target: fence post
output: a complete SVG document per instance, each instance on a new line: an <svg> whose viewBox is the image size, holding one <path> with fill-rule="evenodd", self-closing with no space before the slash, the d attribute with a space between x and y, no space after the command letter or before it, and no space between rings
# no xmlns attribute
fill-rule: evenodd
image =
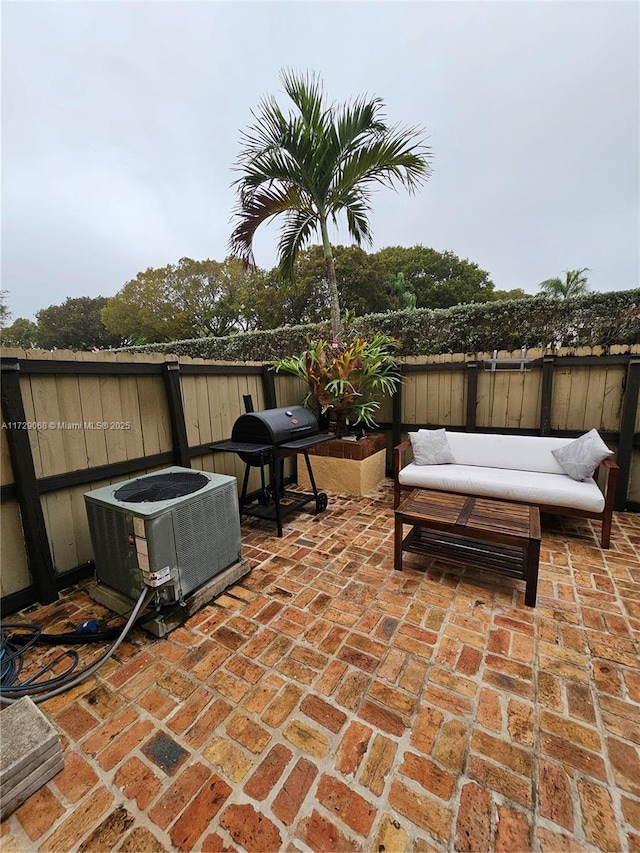
<svg viewBox="0 0 640 853"><path fill-rule="evenodd" d="M467 374L467 394L466 417L466 432L476 432L477 400L478 364L477 360L466 362Z"/></svg>
<svg viewBox="0 0 640 853"><path fill-rule="evenodd" d="M184 410L180 384L180 362L167 362L162 365L170 417L172 436L172 444L175 464L184 467L191 467Z"/></svg>
<svg viewBox="0 0 640 853"><path fill-rule="evenodd" d="M551 411L552 405L553 383L554 355L543 355L542 374L541 403L540 426L540 435L545 436L549 436L551 431Z"/></svg>
<svg viewBox="0 0 640 853"><path fill-rule="evenodd" d="M618 476L614 507L615 511L624 511L626 506L633 452L634 432L638 408L640 384L640 356L631 356L627 369L625 387L622 407L617 454L617 463L620 468Z"/></svg>
<svg viewBox="0 0 640 853"><path fill-rule="evenodd" d="M271 364L262 364L262 381L265 404L265 408L268 409L276 408L277 406L275 383L275 374Z"/></svg>
<svg viewBox="0 0 640 853"><path fill-rule="evenodd" d="M401 377L392 395L392 447L396 447L402 441L402 390L403 384L402 379L404 368L404 364L398 364L398 371Z"/></svg>
<svg viewBox="0 0 640 853"><path fill-rule="evenodd" d="M42 509L28 433L26 426L26 418L19 380L19 360L4 359L2 363L1 404L4 422L11 425L6 430L9 451L21 516L28 561L37 600L43 604L52 603L58 599L55 570Z"/></svg>

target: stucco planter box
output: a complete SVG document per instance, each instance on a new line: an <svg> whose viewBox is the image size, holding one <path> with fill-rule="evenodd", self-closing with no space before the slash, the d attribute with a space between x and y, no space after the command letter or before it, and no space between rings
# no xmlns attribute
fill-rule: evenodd
<svg viewBox="0 0 640 853"><path fill-rule="evenodd" d="M386 439L384 434L374 433L358 441L350 441L338 438L314 448L308 452L316 484L319 490L351 495L365 495L372 491L386 478ZM298 456L298 484L305 489L311 489L307 468L302 458Z"/></svg>

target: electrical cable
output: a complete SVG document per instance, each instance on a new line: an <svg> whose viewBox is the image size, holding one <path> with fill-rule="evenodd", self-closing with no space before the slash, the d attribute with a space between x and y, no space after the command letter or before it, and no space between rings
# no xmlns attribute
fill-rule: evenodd
<svg viewBox="0 0 640 853"><path fill-rule="evenodd" d="M96 630L99 624L96 619L90 619L78 627L75 631L58 634L44 633L36 623L0 623L0 688L6 692L18 690L37 681L46 673L52 670L59 660L66 656L71 658L71 663L66 671L37 686L41 689L47 689L61 682L75 670L79 663L79 655L70 651L64 652L48 664L37 671L26 681L15 684L23 668L24 654L33 644L44 645L81 645L115 640L119 635L123 626ZM156 608L139 616L135 624L142 625L161 614L161 608ZM123 614L113 614L107 622L114 618L127 620L134 608ZM29 630L33 633L8 635L8 629Z"/></svg>
<svg viewBox="0 0 640 853"><path fill-rule="evenodd" d="M92 631L82 632L78 629L75 631L56 634L41 632L29 644L35 643L39 645L80 645L115 640L122 629L122 625L117 627L106 628L101 631ZM142 624L160 616L162 608L158 608L142 615L137 619L137 624ZM17 634L12 637L12 642L16 644L25 644L30 638L22 634ZM1 625L5 627L23 630L33 627L25 623L12 625ZM126 620L132 611L117 616ZM29 646L25 645L23 652ZM88 620L93 623L97 620Z"/></svg>
<svg viewBox="0 0 640 853"><path fill-rule="evenodd" d="M36 704L44 702L78 685L88 678L110 659L126 637L137 618L140 611L146 608L158 590L146 586L142 591L130 616L122 631L111 647L92 664L86 667L70 679L51 689L51 683L63 677L62 675L40 685L26 683L8 692L29 695ZM7 691L5 687L0 686L0 702L7 704L13 704L23 697L5 695ZM20 655L13 655L12 660ZM40 689L48 692L39 693ZM77 655L73 651L70 655ZM34 696L33 692L39 694Z"/></svg>
<svg viewBox="0 0 640 853"><path fill-rule="evenodd" d="M111 641L116 639L123 627L114 628L103 631L90 633L81 633L77 631L59 634L55 634L41 633L36 642L39 645L79 645L97 642ZM24 639L23 635L19 634L14 636L14 642L19 643Z"/></svg>
<svg viewBox="0 0 640 853"><path fill-rule="evenodd" d="M71 657L71 662L66 671L46 681L47 688L54 684L64 681L76 668L79 662L79 656L77 652L68 650L61 653L52 661L43 667L29 678L24 681L18 686L13 686L5 687L4 690L12 690L22 688L31 685L47 672L52 670L57 663L65 657Z"/></svg>
<svg viewBox="0 0 640 853"><path fill-rule="evenodd" d="M4 654L2 659L6 662L18 657L26 651L35 643L42 632L39 626L34 623L1 623L0 641ZM10 639L6 631L17 628L24 630L29 630L33 632L31 636L21 636L20 641L16 638ZM7 649L12 649L8 654Z"/></svg>
<svg viewBox="0 0 640 853"><path fill-rule="evenodd" d="M60 683L75 670L79 662L79 657L76 651L65 651L33 673L26 681L16 683L24 667L24 654L36 641L38 635L37 630L31 637L9 638L4 626L0 636L0 690L7 692L15 692L24 688L28 685L34 685L45 674L53 669L59 661L66 657L71 658L71 662L65 671L36 686L41 689ZM11 627L25 628L19 624ZM24 642L20 642L21 638Z"/></svg>
<svg viewBox="0 0 640 853"><path fill-rule="evenodd" d="M35 643L41 632L40 627L33 623L5 623L0 626L0 686L13 684L22 670L24 661L24 653ZM8 630L17 628L33 631L31 635L23 635L20 641L10 637Z"/></svg>

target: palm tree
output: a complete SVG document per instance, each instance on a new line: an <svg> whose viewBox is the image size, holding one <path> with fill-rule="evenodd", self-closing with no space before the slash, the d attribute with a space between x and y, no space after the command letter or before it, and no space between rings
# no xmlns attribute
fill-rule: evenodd
<svg viewBox="0 0 640 853"><path fill-rule="evenodd" d="M284 216L278 247L280 273L291 279L296 258L314 234L320 232L329 286L331 327L336 336L340 331L340 307L333 255L328 233L328 222L337 223L340 214L345 213L349 233L357 245L372 242L368 216L371 210L370 197L376 183L392 187L399 182L411 193L430 175L430 149L422 143L422 129L386 125L382 99L361 97L350 103L339 105L326 103L321 80L315 73L299 74L285 69L280 76L286 93L296 109L285 116L273 95L263 98L254 117L256 121L242 136L242 149L234 169L242 173L236 182L238 199L234 215L237 221L229 242L231 251L250 264L254 264L252 248L255 233L260 224L280 215Z"/></svg>
<svg viewBox="0 0 640 853"><path fill-rule="evenodd" d="M564 299L573 298L584 295L589 291L589 287L587 277L585 273L590 272L589 267L575 270L565 270L565 279L563 280L559 277L551 278L544 281L539 284L540 289L544 294L553 298Z"/></svg>

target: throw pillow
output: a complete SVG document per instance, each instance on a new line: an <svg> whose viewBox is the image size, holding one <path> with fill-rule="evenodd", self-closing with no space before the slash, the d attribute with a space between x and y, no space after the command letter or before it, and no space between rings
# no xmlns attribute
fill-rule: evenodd
<svg viewBox="0 0 640 853"><path fill-rule="evenodd" d="M552 451L552 454L567 474L574 480L582 481L592 476L597 466L606 458L613 455L613 451L608 448L600 437L596 429L593 429L567 445Z"/></svg>
<svg viewBox="0 0 640 853"><path fill-rule="evenodd" d="M444 428L437 430L423 430L413 433L408 433L412 444L414 464L418 465L431 465L451 463L455 461L446 436L446 430Z"/></svg>

